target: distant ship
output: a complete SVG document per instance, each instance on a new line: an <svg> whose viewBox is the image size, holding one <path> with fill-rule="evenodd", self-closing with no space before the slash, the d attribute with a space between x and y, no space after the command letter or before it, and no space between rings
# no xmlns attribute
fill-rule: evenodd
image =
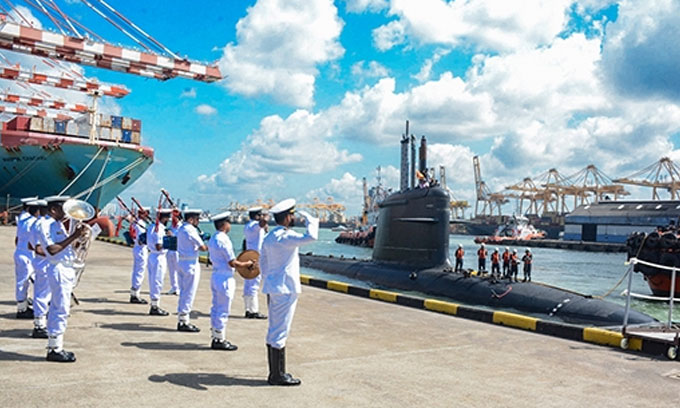
<svg viewBox="0 0 680 408"><path fill-rule="evenodd" d="M84 200L101 209L142 175L154 161L154 149L141 145L141 121L118 116L96 115L97 121L92 119L95 115L91 114L76 120L61 120L44 117L17 116L3 123L0 133L0 143L3 148L0 152L0 198L9 208L18 204L21 197L34 196L43 197L58 194L68 195Z"/></svg>

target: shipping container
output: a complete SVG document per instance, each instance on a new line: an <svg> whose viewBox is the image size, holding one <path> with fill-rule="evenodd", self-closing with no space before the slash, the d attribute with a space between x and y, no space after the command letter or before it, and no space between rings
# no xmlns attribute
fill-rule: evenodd
<svg viewBox="0 0 680 408"><path fill-rule="evenodd" d="M111 140L118 142L121 140L122 136L122 131L121 129L113 128L111 130Z"/></svg>
<svg viewBox="0 0 680 408"><path fill-rule="evenodd" d="M127 129L123 129L122 132L122 142L126 143L130 143L131 141L131 137L132 131Z"/></svg>
<svg viewBox="0 0 680 408"><path fill-rule="evenodd" d="M103 127L107 127L109 128L112 126L111 115L101 114L99 116L99 125Z"/></svg>
<svg viewBox="0 0 680 408"><path fill-rule="evenodd" d="M30 128L28 128L32 131L39 131L39 132L43 131L43 118L41 117L34 117L30 118Z"/></svg>
<svg viewBox="0 0 680 408"><path fill-rule="evenodd" d="M137 132L141 132L141 127L142 123L141 120L136 119L132 119L132 130Z"/></svg>
<svg viewBox="0 0 680 408"><path fill-rule="evenodd" d="M18 116L7 122L7 129L10 130L29 130L30 124L30 117Z"/></svg>
<svg viewBox="0 0 680 408"><path fill-rule="evenodd" d="M66 134L67 121L61 120L55 120L54 124L55 126L55 132L58 134Z"/></svg>
<svg viewBox="0 0 680 408"><path fill-rule="evenodd" d="M78 135L78 125L74 122L76 121L69 121L67 122L67 126L66 133L69 135Z"/></svg>
<svg viewBox="0 0 680 408"><path fill-rule="evenodd" d="M112 140L112 129L107 127L100 127L99 130L99 138L103 140Z"/></svg>
<svg viewBox="0 0 680 408"><path fill-rule="evenodd" d="M55 120L51 118L45 118L43 124L43 128L44 132L51 133L55 133Z"/></svg>
<svg viewBox="0 0 680 408"><path fill-rule="evenodd" d="M127 130L132 130L132 119L127 117L123 117L122 124L122 129Z"/></svg>
<svg viewBox="0 0 680 408"><path fill-rule="evenodd" d="M131 143L139 145L141 144L141 134L140 132L132 131L131 139Z"/></svg>
<svg viewBox="0 0 680 408"><path fill-rule="evenodd" d="M111 127L119 129L123 128L122 127L122 122L123 118L119 116L111 116Z"/></svg>

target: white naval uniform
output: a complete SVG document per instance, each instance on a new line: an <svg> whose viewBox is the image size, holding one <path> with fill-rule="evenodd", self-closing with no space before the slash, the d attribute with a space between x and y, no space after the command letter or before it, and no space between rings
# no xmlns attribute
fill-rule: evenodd
<svg viewBox="0 0 680 408"><path fill-rule="evenodd" d="M307 220L307 228L305 234L301 234L291 229L279 226L268 233L263 242L260 258L260 266L263 283L263 293L268 294L268 301L269 325L266 340L267 344L278 349L284 348L291 326L299 294L301 292L299 255L298 246L314 241L318 238L319 219L309 216Z"/></svg>
<svg viewBox="0 0 680 408"><path fill-rule="evenodd" d="M179 293L178 282L178 272L179 268L178 263L178 252L175 250L171 250L169 249L166 254L167 264L167 268L170 279L170 286L171 284L170 292ZM173 236L176 236L177 232L179 226L175 227L170 227L170 232L171 230Z"/></svg>
<svg viewBox="0 0 680 408"><path fill-rule="evenodd" d="M18 304L19 311L23 311L28 307L27 298L28 298L29 280L34 271L33 262L34 253L29 248L30 232L33 224L36 218L27 212L22 212L17 219L17 232L16 230L17 244L14 253L15 275L16 280L15 293L15 297Z"/></svg>
<svg viewBox="0 0 680 408"><path fill-rule="evenodd" d="M265 229L259 226L259 221L255 220L250 220L244 227L244 235L247 250L254 250L260 253L265 234ZM256 313L259 311L258 301L257 297L261 280L261 275L259 275L252 279L244 279L243 294L246 311Z"/></svg>
<svg viewBox="0 0 680 408"><path fill-rule="evenodd" d="M44 221L39 224L39 232L40 244L46 251L48 263L47 268L47 274L52 297L49 304L47 324L47 330L49 338L48 347L59 353L63 347L63 335L66 329L70 306L72 289L75 283L75 270L73 266L75 259L75 253L70 245L54 255L50 255L47 248L66 239L68 235L62 223L48 216Z"/></svg>
<svg viewBox="0 0 680 408"><path fill-rule="evenodd" d="M189 323L190 319L190 314L199 282L201 269L198 259L199 253L199 248L205 244L199 235L197 230L191 223L185 222L178 228L177 235L177 246L179 271L178 275L179 287L179 296L177 312L180 323Z"/></svg>
<svg viewBox="0 0 680 408"><path fill-rule="evenodd" d="M210 258L213 264L213 270L211 280L212 303L211 312L211 321L212 337L222 341L226 340L226 326L235 290L234 270L229 264L235 257L231 240L225 232L217 232L211 238L208 243Z"/></svg>
<svg viewBox="0 0 680 408"><path fill-rule="evenodd" d="M36 328L46 328L46 317L51 296L51 292L47 272L49 262L46 256L35 253L33 260L33 266L35 273L33 306L34 312L34 324ZM46 216L41 216L36 219L31 228L30 241L31 245L35 248L41 244L40 236L41 230L41 224L49 221L50 217ZM45 248L41 246L41 250L45 251Z"/></svg>
<svg viewBox="0 0 680 408"><path fill-rule="evenodd" d="M166 254L167 250L162 248L159 251L156 247L156 244L163 245L163 237L166 235L165 226L159 222L156 229L156 223L150 223L147 229L147 245L149 252L148 260L149 286L151 306L160 306L160 297L163 285L165 274L167 267Z"/></svg>
<svg viewBox="0 0 680 408"><path fill-rule="evenodd" d="M146 233L146 223L142 220L137 220L132 224L132 228L135 234L135 239L133 249L133 266L131 278L131 296L140 297L140 291L144 276L147 269L148 255L148 250L146 244L140 242L140 236Z"/></svg>

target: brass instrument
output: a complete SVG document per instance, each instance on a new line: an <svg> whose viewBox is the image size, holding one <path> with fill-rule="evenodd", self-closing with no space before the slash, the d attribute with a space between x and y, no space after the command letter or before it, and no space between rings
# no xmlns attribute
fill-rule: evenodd
<svg viewBox="0 0 680 408"><path fill-rule="evenodd" d="M258 276L260 272L259 264L257 264L252 267L235 267L236 271L245 279L252 279ZM245 250L237 256L236 260L243 262L253 261L255 262L259 261L259 253L254 250Z"/></svg>
<svg viewBox="0 0 680 408"><path fill-rule="evenodd" d="M72 243L72 247L75 254L74 266L76 277L74 289L78 284L85 268L85 261L93 235L93 228L84 222L91 219L96 216L96 211L94 207L86 201L73 199L65 201L62 208L67 218L71 220L69 228L69 236L80 226L85 229L84 233Z"/></svg>

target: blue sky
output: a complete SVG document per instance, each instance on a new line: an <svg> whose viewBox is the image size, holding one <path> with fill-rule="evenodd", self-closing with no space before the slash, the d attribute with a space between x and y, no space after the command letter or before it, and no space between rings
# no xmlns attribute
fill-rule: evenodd
<svg viewBox="0 0 680 408"><path fill-rule="evenodd" d="M680 78L677 72L680 7L677 2L653 0L640 9L633 1L509 0L373 0L145 1L109 0L110 4L175 52L203 61L217 61L226 79L209 85L178 78L164 82L86 67L86 75L131 88L131 95L106 105L107 109L143 120L143 143L156 148L156 164L125 193L155 203L160 186L189 204L214 210L236 201L246 204L260 198L277 200L291 196L303 201L331 196L348 207L348 215L358 214L361 203L361 177L375 180L375 168L380 165L387 185L397 187L399 139L408 118L413 134L428 136L430 166L446 166L449 184L456 197L474 203L473 155L479 155L486 184L494 191L554 167L567 176L592 163L612 177L625 176L665 156L680 160L677 147L680 118ZM78 1L58 2L72 16L112 42L132 43ZM652 192L632 188L633 196L650 197Z"/></svg>

